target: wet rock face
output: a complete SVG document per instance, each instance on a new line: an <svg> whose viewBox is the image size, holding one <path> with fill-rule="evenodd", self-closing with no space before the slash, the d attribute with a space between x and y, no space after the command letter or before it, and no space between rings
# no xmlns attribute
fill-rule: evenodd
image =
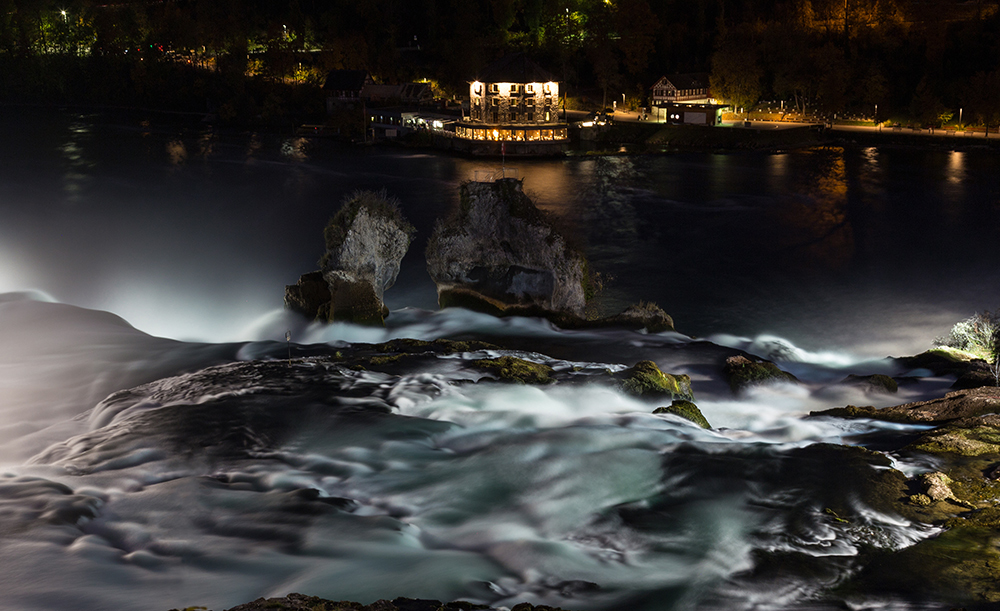
<svg viewBox="0 0 1000 611"><path fill-rule="evenodd" d="M916 402L883 408L876 408L872 406L850 406L825 410L811 413L814 415L850 418L871 418L888 421L911 423L944 423L960 419L1000 413L1000 389L993 387L983 387L973 389L949 392L942 398Z"/></svg>
<svg viewBox="0 0 1000 611"><path fill-rule="evenodd" d="M427 258L428 271L437 286L441 306L451 305L453 295L466 296L475 295L501 309L505 306L536 306L551 311L584 315L586 262L582 255L568 247L564 238L551 225L523 192L521 181L504 179L491 183L466 183L461 190L460 210L452 218L438 223L428 243ZM473 303L472 299L464 299L463 304Z"/></svg>
<svg viewBox="0 0 1000 611"><path fill-rule="evenodd" d="M370 285L375 298L382 302L384 291L393 285L400 269L400 263L409 246L412 230L399 218L362 205L343 229L343 238L332 243L328 240L328 249L323 272L328 281L332 274L336 274L341 281L350 280Z"/></svg>
<svg viewBox="0 0 1000 611"><path fill-rule="evenodd" d="M783 382L788 383L798 383L797 377L780 369L774 363L765 360L748 358L744 356L738 355L726 359L723 369L723 373L733 393L737 394L750 387Z"/></svg>
<svg viewBox="0 0 1000 611"><path fill-rule="evenodd" d="M674 399L670 406L657 407L652 414L670 414L675 415L690 421L705 429L711 429L712 427L695 403L682 399Z"/></svg>
<svg viewBox="0 0 1000 611"><path fill-rule="evenodd" d="M328 305L332 298L329 286L323 276L322 272L314 271L301 276L296 284L286 286L284 301L285 308L301 314L310 320L314 320L320 317L320 312L323 307Z"/></svg>
<svg viewBox="0 0 1000 611"><path fill-rule="evenodd" d="M406 253L415 229L402 217L395 199L382 192L356 192L349 197L324 230L326 250L320 262L321 270L303 275L296 284L287 286L285 293L285 307L302 314L311 320L355 322L361 324L382 325L389 311L383 303L384 291L393 285L400 269L401 260Z"/></svg>

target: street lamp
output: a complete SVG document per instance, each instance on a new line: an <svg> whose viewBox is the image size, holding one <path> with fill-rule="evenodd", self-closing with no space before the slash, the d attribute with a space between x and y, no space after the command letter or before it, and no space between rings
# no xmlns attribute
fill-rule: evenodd
<svg viewBox="0 0 1000 611"><path fill-rule="evenodd" d="M67 22L67 14L66 10L61 10L60 12L64 19L64 23Z"/></svg>
<svg viewBox="0 0 1000 611"><path fill-rule="evenodd" d="M962 113L963 109L961 108L960 107L959 120L959 128L963 127L962 126Z"/></svg>

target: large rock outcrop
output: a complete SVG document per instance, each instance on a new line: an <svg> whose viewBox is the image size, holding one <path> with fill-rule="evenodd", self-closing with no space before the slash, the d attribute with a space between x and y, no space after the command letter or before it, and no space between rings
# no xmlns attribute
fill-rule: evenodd
<svg viewBox="0 0 1000 611"><path fill-rule="evenodd" d="M428 272L436 284L441 308L456 305L500 314L509 307L535 309L583 317L589 277L586 260L582 254L572 249L523 192L521 180L502 179L491 183L469 182L461 187L459 211L450 218L438 223L429 241L426 253Z"/></svg>
<svg viewBox="0 0 1000 611"><path fill-rule="evenodd" d="M397 201L383 192L356 192L346 199L343 205L324 230L326 250L320 262L320 270L302 276L297 284L286 287L285 306L312 319L328 321L343 321L377 325L382 325L389 311L383 303L384 291L392 286L399 272L401 260L406 253L415 229L401 216Z"/></svg>

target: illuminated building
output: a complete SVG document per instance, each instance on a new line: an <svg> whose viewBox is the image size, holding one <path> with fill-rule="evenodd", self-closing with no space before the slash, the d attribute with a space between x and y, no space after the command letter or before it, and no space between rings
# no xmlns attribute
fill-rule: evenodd
<svg viewBox="0 0 1000 611"><path fill-rule="evenodd" d="M673 103L688 103L707 104L712 103L709 84L709 75L705 73L696 73L692 74L680 74L663 76L652 87L651 101L653 105L657 105Z"/></svg>
<svg viewBox="0 0 1000 611"><path fill-rule="evenodd" d="M651 120L675 124L717 125L721 123L722 110L727 106L715 104L711 97L709 75L705 73L664 75L651 88L651 103L650 116Z"/></svg>
<svg viewBox="0 0 1000 611"><path fill-rule="evenodd" d="M500 151L500 143L507 143L504 148L507 154L548 154L564 151L568 138L567 124L559 118L560 88L557 78L532 62L522 54L514 54L501 59L484 69L476 80L470 83L469 115L456 125L455 133L456 139L481 143L489 146L477 147L464 147L474 152L488 153Z"/></svg>

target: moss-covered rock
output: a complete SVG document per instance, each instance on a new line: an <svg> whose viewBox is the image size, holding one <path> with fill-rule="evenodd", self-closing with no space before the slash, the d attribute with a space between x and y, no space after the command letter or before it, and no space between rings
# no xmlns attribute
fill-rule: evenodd
<svg viewBox="0 0 1000 611"><path fill-rule="evenodd" d="M912 369L928 369L937 375L960 374L966 370L971 362L978 357L974 354L958 349L947 347L938 347L913 356L897 358L902 365Z"/></svg>
<svg viewBox="0 0 1000 611"><path fill-rule="evenodd" d="M851 374L840 383L847 385L859 387L869 392L888 393L892 394L898 392L898 383L892 377L882 374L876 374L861 376Z"/></svg>
<svg viewBox="0 0 1000 611"><path fill-rule="evenodd" d="M1000 603L1000 555L997 550L997 530L969 525L949 530L936 537L927 539L905 549L893 552L882 551L871 554L856 577L840 590L867 597L881 595L897 595L909 600L946 601L951 605Z"/></svg>
<svg viewBox="0 0 1000 611"><path fill-rule="evenodd" d="M596 325L603 326L617 326L640 329L644 329L650 333L658 333L668 331L675 331L674 322L671 316L667 314L664 310L654 303L648 302L641 302L629 306L619 314L595 320Z"/></svg>
<svg viewBox="0 0 1000 611"><path fill-rule="evenodd" d="M820 411L812 412L813 416L830 416L848 418L870 418L894 422L913 423L944 423L964 418L973 417L1000 412L1000 389L993 387L980 388L950 392L941 398L904 404L882 408L849 406Z"/></svg>
<svg viewBox="0 0 1000 611"><path fill-rule="evenodd" d="M421 353L450 354L483 350L498 350L499 346L487 342L471 340L458 340L438 339L429 341L409 338L401 338L370 346L373 350L384 353ZM355 344L354 347L363 347L363 344Z"/></svg>
<svg viewBox="0 0 1000 611"><path fill-rule="evenodd" d="M525 384L546 384L553 381L552 375L553 369L546 365L511 356L505 356L493 359L484 359L472 361L470 365L476 368L489 373L501 381Z"/></svg>
<svg viewBox="0 0 1000 611"><path fill-rule="evenodd" d="M797 383L798 379L793 375L780 369L772 362L760 359L753 359L740 355L728 357L723 367L723 373L732 391L738 393L750 387L755 386L783 382Z"/></svg>
<svg viewBox="0 0 1000 611"><path fill-rule="evenodd" d="M696 404L690 401L682 399L672 401L671 406L659 407L652 412L655 414L672 414L690 421L706 429L711 429L712 427Z"/></svg>
<svg viewBox="0 0 1000 611"><path fill-rule="evenodd" d="M994 415L981 418L970 418L961 420L928 432L907 447L911 449L936 454L954 454L962 456L1000 455L1000 417Z"/></svg>
<svg viewBox="0 0 1000 611"><path fill-rule="evenodd" d="M636 363L633 367L618 373L614 375L623 391L638 397L660 397L669 396L673 398L679 398L693 400L693 393L689 376L682 374L673 375L663 373L653 361L644 360Z"/></svg>

